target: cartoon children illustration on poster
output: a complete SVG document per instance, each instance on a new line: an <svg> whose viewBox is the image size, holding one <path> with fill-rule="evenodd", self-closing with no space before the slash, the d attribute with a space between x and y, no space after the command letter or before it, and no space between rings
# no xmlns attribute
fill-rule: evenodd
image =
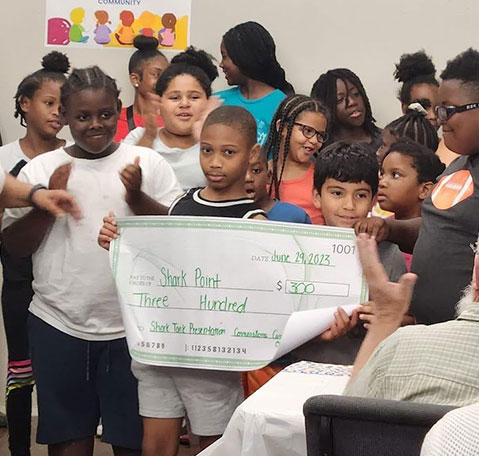
<svg viewBox="0 0 479 456"><path fill-rule="evenodd" d="M177 20L175 15L171 13L167 13L162 16L162 22L163 28L158 33L158 39L160 44L165 47L170 47L174 46L175 41L176 37L175 31L175 27Z"/></svg>
<svg viewBox="0 0 479 456"><path fill-rule="evenodd" d="M103 45L108 44L111 40L110 35L113 31L105 24L111 24L108 13L104 10L98 10L94 13L97 21L96 29L95 27L94 32L94 41L98 44Z"/></svg>
<svg viewBox="0 0 479 456"><path fill-rule="evenodd" d="M85 49L116 48L132 48L135 36L140 35L158 38L158 48L162 49L180 51L186 49L190 43L189 35L190 31L191 7L192 0L44 0L46 5L45 18L45 45L50 46L60 46Z"/></svg>
<svg viewBox="0 0 479 456"><path fill-rule="evenodd" d="M130 10L125 10L120 13L119 17L121 24L117 31L116 30L115 36L119 44L124 45L132 45L135 36L135 32L132 26L134 22L135 18L134 14Z"/></svg>
<svg viewBox="0 0 479 456"><path fill-rule="evenodd" d="M138 19L140 24L142 28L139 31L142 35L150 37L154 37L153 36L155 32L153 28L154 27L155 19L155 15L149 11L144 11L140 16Z"/></svg>
<svg viewBox="0 0 479 456"><path fill-rule="evenodd" d="M89 37L83 35L85 28L81 25L84 19L85 15L85 10L80 7L73 9L70 14L70 18L72 22L72 25L69 33L69 37L72 42L85 43L88 41Z"/></svg>

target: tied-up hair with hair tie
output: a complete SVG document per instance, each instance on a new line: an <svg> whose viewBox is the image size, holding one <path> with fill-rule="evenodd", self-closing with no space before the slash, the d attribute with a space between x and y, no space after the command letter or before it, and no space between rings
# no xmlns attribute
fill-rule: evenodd
<svg viewBox="0 0 479 456"><path fill-rule="evenodd" d="M227 31L223 37L223 42L227 52L232 61L239 69L242 74L251 79L262 82L289 95L294 93L294 87L286 80L285 71L277 61L275 43L271 35L263 26L256 22L250 21L238 25Z"/></svg>
<svg viewBox="0 0 479 456"><path fill-rule="evenodd" d="M388 124L385 128L389 130L391 134L398 138L402 137L406 137L426 147L434 152L437 150L439 144L439 140L436 129L434 127L427 119L427 112L422 104L418 102L413 102L408 107L406 114Z"/></svg>
<svg viewBox="0 0 479 456"><path fill-rule="evenodd" d="M375 125L375 120L372 113L370 102L363 85L358 76L350 70L345 68L339 68L328 71L320 76L314 84L311 93L311 97L321 100L329 111L331 116L331 121L328 125L329 141L324 145L328 145L339 139L336 135L336 131L338 126L337 111L337 79L342 80L347 89L346 80L356 87L363 99L366 111L364 124L361 127L367 135L372 138L376 135L380 133L380 129ZM348 103L348 95L345 102Z"/></svg>
<svg viewBox="0 0 479 456"><path fill-rule="evenodd" d="M304 112L316 112L322 114L326 119L329 125L329 115L328 110L324 107L320 101L304 95L293 95L284 99L279 106L271 122L268 138L264 146L264 150L268 157L272 158L272 172L273 170L272 183L269 193L274 195L276 199L280 200L280 187L290 146L290 142L293 128L296 120L299 115ZM282 135L286 129L286 134L282 148ZM281 168L278 174L278 164L281 157Z"/></svg>

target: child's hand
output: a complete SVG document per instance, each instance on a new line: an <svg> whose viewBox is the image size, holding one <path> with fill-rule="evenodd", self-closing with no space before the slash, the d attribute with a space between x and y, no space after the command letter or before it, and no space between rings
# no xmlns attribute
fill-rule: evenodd
<svg viewBox="0 0 479 456"><path fill-rule="evenodd" d="M371 301L367 301L362 304L359 308L359 318L363 323L363 325L365 329L369 329L369 328L371 324L375 319L374 310L374 303Z"/></svg>
<svg viewBox="0 0 479 456"><path fill-rule="evenodd" d="M193 125L192 130L192 134L198 143L200 139L200 134L204 123L208 115L215 109L222 105L223 100L216 96L212 94L208 99L204 108L200 116L197 121Z"/></svg>
<svg viewBox="0 0 479 456"><path fill-rule="evenodd" d="M365 233L374 238L379 242L386 240L389 236L390 228L385 219L378 217L371 217L360 220L354 226L355 232L357 236L361 233Z"/></svg>
<svg viewBox="0 0 479 456"><path fill-rule="evenodd" d="M154 138L156 138L158 127L158 117L160 114L161 98L159 95L152 93L148 93L146 96L146 109L143 115L144 126L146 133Z"/></svg>
<svg viewBox="0 0 479 456"><path fill-rule="evenodd" d="M339 306L334 315L334 319L329 330L327 330L318 336L319 341L331 341L339 338L343 336L348 333L351 329L357 325L358 321L358 309L355 309L352 313L351 317L348 316L344 310Z"/></svg>
<svg viewBox="0 0 479 456"><path fill-rule="evenodd" d="M98 239L98 243L103 249L109 250L110 244L120 233L118 228L116 222L113 212L110 212L108 216L103 218L103 225L99 233Z"/></svg>
<svg viewBox="0 0 479 456"><path fill-rule="evenodd" d="M72 162L68 163L60 166L54 171L49 180L49 189L62 190L66 190L67 186L68 180L70 176L72 168Z"/></svg>
<svg viewBox="0 0 479 456"><path fill-rule="evenodd" d="M126 166L120 173L120 178L122 182L126 189L126 200L128 204L135 199L141 192L142 177L142 173L140 165L140 157L137 156L134 161L134 163Z"/></svg>

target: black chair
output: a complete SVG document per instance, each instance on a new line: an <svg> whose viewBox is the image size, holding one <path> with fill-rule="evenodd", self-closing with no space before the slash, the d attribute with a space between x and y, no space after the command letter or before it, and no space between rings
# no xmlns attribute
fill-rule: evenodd
<svg viewBox="0 0 479 456"><path fill-rule="evenodd" d="M309 398L304 405L303 410L305 416L307 447L307 456L410 456L419 455L422 443L427 432L444 414L457 407L387 400L352 397L333 395L323 395Z"/></svg>

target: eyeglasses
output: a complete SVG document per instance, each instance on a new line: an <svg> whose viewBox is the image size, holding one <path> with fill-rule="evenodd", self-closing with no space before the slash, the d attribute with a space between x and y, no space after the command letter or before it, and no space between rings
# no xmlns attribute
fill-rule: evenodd
<svg viewBox="0 0 479 456"><path fill-rule="evenodd" d="M293 125L299 126L302 133L305 138L310 139L314 136L316 136L317 140L319 143L323 143L327 141L328 137L328 133L325 131L319 131L309 126L297 122L293 122Z"/></svg>
<svg viewBox="0 0 479 456"><path fill-rule="evenodd" d="M465 105L459 106L448 106L442 105L435 108L436 115L439 121L443 122L449 119L453 114L467 111L479 108L479 103L470 103Z"/></svg>

